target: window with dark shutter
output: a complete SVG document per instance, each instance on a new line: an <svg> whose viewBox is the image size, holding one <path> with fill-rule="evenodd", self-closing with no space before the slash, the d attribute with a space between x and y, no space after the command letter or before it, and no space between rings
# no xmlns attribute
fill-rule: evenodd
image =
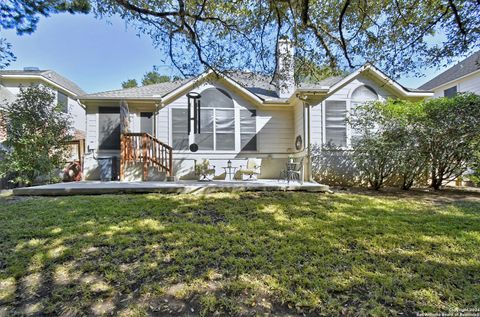
<svg viewBox="0 0 480 317"><path fill-rule="evenodd" d="M120 150L120 114L119 107L99 107L99 149L104 150Z"/></svg>

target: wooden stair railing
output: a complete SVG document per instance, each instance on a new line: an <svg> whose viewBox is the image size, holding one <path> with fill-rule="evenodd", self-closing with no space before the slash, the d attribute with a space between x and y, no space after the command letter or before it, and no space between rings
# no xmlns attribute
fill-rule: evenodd
<svg viewBox="0 0 480 317"><path fill-rule="evenodd" d="M148 180L148 167L153 166L162 172L166 172L168 176L172 176L173 158L172 160L173 148L147 133L123 133L121 136L121 146L120 169L120 180L123 180L125 175L125 168L128 163L143 163L143 180Z"/></svg>

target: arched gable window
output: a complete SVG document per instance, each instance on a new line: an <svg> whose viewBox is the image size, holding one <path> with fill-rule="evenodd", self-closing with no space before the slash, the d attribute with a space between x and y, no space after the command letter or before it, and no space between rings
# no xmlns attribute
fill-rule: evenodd
<svg viewBox="0 0 480 317"><path fill-rule="evenodd" d="M218 151L225 150L235 150L235 119L234 102L230 95L224 90L216 88L208 88L201 92L201 114L200 118L201 124L201 134L195 135L195 141L198 145L200 150L214 150Z"/></svg>
<svg viewBox="0 0 480 317"><path fill-rule="evenodd" d="M234 104L233 100L229 94L225 90L216 88L208 88L201 92L201 106L208 108L234 108Z"/></svg>
<svg viewBox="0 0 480 317"><path fill-rule="evenodd" d="M352 94L351 98L353 102L361 102L361 103L378 100L378 95L374 89L369 86L363 85L357 88L356 88Z"/></svg>

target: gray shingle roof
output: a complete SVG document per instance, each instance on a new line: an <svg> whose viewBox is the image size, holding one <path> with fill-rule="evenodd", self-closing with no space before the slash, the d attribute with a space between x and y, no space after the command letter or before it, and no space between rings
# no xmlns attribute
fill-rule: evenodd
<svg viewBox="0 0 480 317"><path fill-rule="evenodd" d="M189 79L177 80L177 81L154 84L138 87L122 89L108 91L89 94L86 94L81 97L83 99L96 99L94 98L104 99L113 98L111 99L132 98L139 98L137 99L147 98L162 97L191 80L193 78L187 78Z"/></svg>
<svg viewBox="0 0 480 317"><path fill-rule="evenodd" d="M478 51L457 64L453 66L429 81L419 87L419 89L430 90L469 74L480 69L480 51Z"/></svg>
<svg viewBox="0 0 480 317"><path fill-rule="evenodd" d="M332 76L319 81L318 81L314 83L305 82L299 84L299 88L304 89L319 89L326 86L328 87L332 86L338 82L345 78L345 76Z"/></svg>
<svg viewBox="0 0 480 317"><path fill-rule="evenodd" d="M77 84L66 78L52 70L0 70L0 75L34 75L41 76L70 91L78 96L86 94Z"/></svg>
<svg viewBox="0 0 480 317"><path fill-rule="evenodd" d="M160 98L196 78L188 78L181 80L157 84L148 85L139 87L122 89L95 93L83 95L81 99L123 99L136 99ZM272 82L271 77L254 73L236 71L238 72L229 72L225 75L262 99L267 100L284 100L279 98L276 91L276 87ZM333 76L313 84L300 83L299 88L314 89L332 85L344 78L341 76Z"/></svg>

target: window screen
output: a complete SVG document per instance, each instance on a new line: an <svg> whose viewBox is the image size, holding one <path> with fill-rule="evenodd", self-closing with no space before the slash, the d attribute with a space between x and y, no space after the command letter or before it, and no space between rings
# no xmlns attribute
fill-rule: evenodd
<svg viewBox="0 0 480 317"><path fill-rule="evenodd" d="M455 86L450 88L449 88L445 90L444 91L444 97L452 97L456 95L457 93L457 86Z"/></svg>
<svg viewBox="0 0 480 317"><path fill-rule="evenodd" d="M57 93L57 102L62 112L67 113L68 111L68 96L64 94L59 91Z"/></svg>
<svg viewBox="0 0 480 317"><path fill-rule="evenodd" d="M195 136L195 143L197 143L199 150L214 150L214 143L213 139L214 131L213 129L214 123L213 109L202 109L200 117L201 133L196 135Z"/></svg>
<svg viewBox="0 0 480 317"><path fill-rule="evenodd" d="M241 150L246 151L257 151L256 123L256 110L240 110L240 122L241 144Z"/></svg>
<svg viewBox="0 0 480 317"><path fill-rule="evenodd" d="M326 101L325 114L325 121L326 143L339 147L346 147L346 101Z"/></svg>
<svg viewBox="0 0 480 317"><path fill-rule="evenodd" d="M215 109L215 123L216 127L215 131L216 135L216 150L235 150L235 113L233 109L231 110Z"/></svg>
<svg viewBox="0 0 480 317"><path fill-rule="evenodd" d="M172 145L173 149L178 150L187 150L189 146L189 141L187 127L187 109L172 109Z"/></svg>
<svg viewBox="0 0 480 317"><path fill-rule="evenodd" d="M120 150L120 114L119 107L99 107L99 149L106 150Z"/></svg>

